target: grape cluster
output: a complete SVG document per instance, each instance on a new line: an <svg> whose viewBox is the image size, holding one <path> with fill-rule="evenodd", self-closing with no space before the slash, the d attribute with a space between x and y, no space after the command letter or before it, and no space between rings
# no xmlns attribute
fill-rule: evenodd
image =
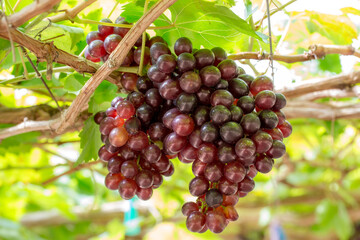
<svg viewBox="0 0 360 240"><path fill-rule="evenodd" d="M149 199L153 189L159 187L163 176L173 175L174 167L169 159L177 158L184 163L191 163L194 177L189 183L189 192L198 199L194 202L186 202L182 208L182 213L187 217L186 224L189 231L202 233L208 230L217 233L223 232L229 221L237 221L238 215L234 206L240 198L245 196L255 188L254 178L258 172L269 173L274 165L274 159L283 156L286 150L283 140L291 134L292 128L281 109L286 106L286 99L283 94L273 92L274 87L271 79L265 76L251 77L231 59L227 59L227 54L224 49L217 47L210 49L193 49L191 41L185 37L179 38L174 45L174 54L162 37L157 36L146 41L145 55L147 67L147 75L141 77L127 72L122 75L121 82L124 88L130 92L126 99L115 98L107 112L100 112L95 115L95 122L99 123L104 145L99 151L99 158L108 162L109 173L104 182L109 189L119 189L120 195L125 199L129 199L136 195L141 199ZM89 47L91 54L91 43Z"/></svg>

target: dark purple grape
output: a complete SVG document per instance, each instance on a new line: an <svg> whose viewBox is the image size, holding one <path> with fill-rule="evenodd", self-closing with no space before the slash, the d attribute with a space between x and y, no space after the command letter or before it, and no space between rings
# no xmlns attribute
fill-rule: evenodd
<svg viewBox="0 0 360 240"><path fill-rule="evenodd" d="M217 125L221 125L231 120L231 113L229 109L228 111L228 108L222 105L218 105L216 106L211 108L210 113L210 118L213 123Z"/></svg>
<svg viewBox="0 0 360 240"><path fill-rule="evenodd" d="M136 175L135 180L137 184L140 188L150 188L153 184L153 176L151 171L147 170L142 170Z"/></svg>
<svg viewBox="0 0 360 240"><path fill-rule="evenodd" d="M151 187L149 188L137 188L136 194L138 198L144 201L149 200L151 197L153 193L153 189Z"/></svg>
<svg viewBox="0 0 360 240"><path fill-rule="evenodd" d="M176 101L176 105L177 107L181 112L188 113L192 112L196 107L197 103L197 98L195 94L182 93L177 97Z"/></svg>
<svg viewBox="0 0 360 240"><path fill-rule="evenodd" d="M127 97L127 101L128 99L134 106L136 108L140 107L145 101L145 97L143 93L134 91L134 92L129 93Z"/></svg>
<svg viewBox="0 0 360 240"><path fill-rule="evenodd" d="M100 40L103 41L104 39L100 34L98 31L91 31L93 32L89 32L86 37L86 43L89 45L92 41L96 40Z"/></svg>
<svg viewBox="0 0 360 240"><path fill-rule="evenodd" d="M171 165L170 166L170 162L168 158L164 155L162 155L158 161L152 164L152 167L157 171L160 173L163 173L169 170Z"/></svg>
<svg viewBox="0 0 360 240"><path fill-rule="evenodd" d="M243 117L243 112L241 108L237 106L233 105L230 108L231 116L231 120L235 122L240 122L242 117Z"/></svg>
<svg viewBox="0 0 360 240"><path fill-rule="evenodd" d="M211 162L213 163L208 163L206 167L205 168L204 173L204 177L211 182L216 182L220 180L223 175L223 167L221 163L217 162Z"/></svg>
<svg viewBox="0 0 360 240"><path fill-rule="evenodd" d="M181 72L185 72L194 70L196 66L196 60L192 53L183 53L179 55L177 59L177 66L179 71Z"/></svg>
<svg viewBox="0 0 360 240"><path fill-rule="evenodd" d="M238 123L234 122L227 122L220 127L220 137L227 143L231 144L235 144L239 139L243 137L243 131L241 127Z"/></svg>
<svg viewBox="0 0 360 240"><path fill-rule="evenodd" d="M206 66L200 70L200 75L202 82L202 84L208 87L213 87L217 85L220 81L221 77L221 74L218 68L214 66Z"/></svg>
<svg viewBox="0 0 360 240"><path fill-rule="evenodd" d="M91 42L88 47L88 51L91 56L95 58L99 58L103 57L107 54L103 44L103 41L99 40L95 40Z"/></svg>
<svg viewBox="0 0 360 240"><path fill-rule="evenodd" d="M163 179L163 178L159 172L153 171L152 171L154 182L153 180L153 184L152 188L155 189L159 187L160 187L161 183L162 185Z"/></svg>
<svg viewBox="0 0 360 240"><path fill-rule="evenodd" d="M192 45L191 41L187 38L186 37L182 37L178 39L177 39L174 45L174 50L175 54L179 56L180 54L185 53L192 53Z"/></svg>
<svg viewBox="0 0 360 240"><path fill-rule="evenodd" d="M227 54L225 50L223 48L219 47L215 47L211 49L215 56L214 66L216 66L222 61L226 59L227 59Z"/></svg>
<svg viewBox="0 0 360 240"><path fill-rule="evenodd" d="M141 130L141 123L139 119L135 117L133 117L129 119L125 122L124 126L127 132L131 135L133 135L137 133Z"/></svg>
<svg viewBox="0 0 360 240"><path fill-rule="evenodd" d="M139 132L133 135L132 134L128 140L127 145L132 149L136 151L140 151L149 145L149 141L146 133L139 131Z"/></svg>
<svg viewBox="0 0 360 240"><path fill-rule="evenodd" d="M134 106L131 102L127 100L124 100L119 103L118 103L116 107L117 113L120 118L128 119L132 117L135 113L135 111L136 111Z"/></svg>
<svg viewBox="0 0 360 240"><path fill-rule="evenodd" d="M183 114L178 114L173 120L171 124L173 131L177 134L181 136L187 136L191 134L194 129L195 124L194 123L193 119L189 115Z"/></svg>
<svg viewBox="0 0 360 240"><path fill-rule="evenodd" d="M192 71L189 71L182 74L179 80L179 82L181 89L185 91L187 93L195 93L200 89L201 85L201 81L200 76L196 73Z"/></svg>
<svg viewBox="0 0 360 240"><path fill-rule="evenodd" d="M167 74L171 73L175 70L177 63L175 57L169 54L162 54L157 60L156 65L158 70L164 73L168 73Z"/></svg>
<svg viewBox="0 0 360 240"><path fill-rule="evenodd" d="M159 147L153 143L142 150L142 157L147 161L151 163L154 163L160 160L161 155L161 151Z"/></svg>
<svg viewBox="0 0 360 240"><path fill-rule="evenodd" d="M197 177L203 176L204 174L205 168L207 165L207 163L205 163L197 159L197 160L194 161L192 165L192 170L193 174Z"/></svg>
<svg viewBox="0 0 360 240"><path fill-rule="evenodd" d="M198 107L197 107L193 115L192 116L196 125L198 126L202 126L204 123L209 121L210 119L209 111L209 107L205 106L200 106Z"/></svg>
<svg viewBox="0 0 360 240"><path fill-rule="evenodd" d="M241 108L245 114L251 113L255 108L255 103L253 98L249 96L244 96L240 98L239 99L237 102L237 106Z"/></svg>
<svg viewBox="0 0 360 240"><path fill-rule="evenodd" d="M274 106L273 105L272 110L277 111L278 111L286 106L286 99L284 95L280 93L276 93L275 96L276 94L276 100Z"/></svg>
<svg viewBox="0 0 360 240"><path fill-rule="evenodd" d="M225 195L231 195L235 194L238 190L238 184L229 181L224 177L220 179L218 187L220 192Z"/></svg>
<svg viewBox="0 0 360 240"><path fill-rule="evenodd" d="M120 148L121 147L116 147L111 144L109 138L107 138L105 142L105 147L107 150L108 151L111 153L118 153L118 152Z"/></svg>
<svg viewBox="0 0 360 240"><path fill-rule="evenodd" d="M187 217L188 216L193 212L195 212L199 211L199 206L194 202L186 202L182 207L182 209L181 210L183 215Z"/></svg>
<svg viewBox="0 0 360 240"><path fill-rule="evenodd" d="M193 161L197 158L198 150L191 145L192 144L187 144L181 151L181 153L180 151L181 156L187 160Z"/></svg>
<svg viewBox="0 0 360 240"><path fill-rule="evenodd" d="M117 153L111 153L108 151L107 150L105 147L106 146L103 146L99 149L98 154L99 157L102 161L107 162L113 157L117 155Z"/></svg>
<svg viewBox="0 0 360 240"><path fill-rule="evenodd" d="M208 122L204 124L203 125L200 129L200 137L202 141L207 142L213 142L218 138L219 134L218 128L212 123L210 122Z"/></svg>
<svg viewBox="0 0 360 240"><path fill-rule="evenodd" d="M201 50L197 50L194 54L194 56L196 60L196 65L197 69L201 69L206 66L211 65L213 64L215 60L215 56L213 52L211 50L207 49L199 49Z"/></svg>
<svg viewBox="0 0 360 240"><path fill-rule="evenodd" d="M89 52L89 48L86 48L84 53L84 57L88 60L92 61L93 62L99 62L105 57L101 58L96 58L91 56Z"/></svg>
<svg viewBox="0 0 360 240"><path fill-rule="evenodd" d="M207 191L205 196L205 200L208 206L209 207L213 207L215 208L221 205L223 201L223 197L221 192L217 189L211 189Z"/></svg>
<svg viewBox="0 0 360 240"><path fill-rule="evenodd" d="M249 88L251 84L254 79L254 77L250 75L246 74L239 74L238 77L239 78L246 82L248 86Z"/></svg>
<svg viewBox="0 0 360 240"><path fill-rule="evenodd" d="M235 206L239 199L239 198L238 194L233 194L235 195L224 195L223 198L223 206Z"/></svg>
<svg viewBox="0 0 360 240"><path fill-rule="evenodd" d="M120 182L125 178L120 174L118 173L109 173L105 178L105 185L108 189L113 190L117 190Z"/></svg>
<svg viewBox="0 0 360 240"><path fill-rule="evenodd" d="M246 175L246 170L244 166L237 161L233 161L224 166L223 173L226 179L228 179L230 182L237 183L242 181Z"/></svg>
<svg viewBox="0 0 360 240"><path fill-rule="evenodd" d="M137 164L135 160L126 160L121 166L121 173L124 177L129 178L134 178L138 173L138 168Z"/></svg>
<svg viewBox="0 0 360 240"><path fill-rule="evenodd" d="M259 117L254 113L251 113L244 115L240 123L241 127L242 127L245 134L250 134L250 135L255 133L260 129L261 125L261 123Z"/></svg>
<svg viewBox="0 0 360 240"><path fill-rule="evenodd" d="M158 69L156 65L152 65L148 70L147 75L149 79L155 83L160 83L166 80L167 74L163 72L162 72Z"/></svg>
<svg viewBox="0 0 360 240"><path fill-rule="evenodd" d="M186 226L189 231L194 232L199 232L204 228L206 221L206 219L205 214L199 211L194 211L187 217L186 222Z"/></svg>
<svg viewBox="0 0 360 240"><path fill-rule="evenodd" d="M140 65L141 60L141 56L142 48L141 46L137 48L134 52L134 62L138 65ZM145 49L143 61L143 66L145 66L150 63L151 58L150 57L150 49L147 47L143 48Z"/></svg>
<svg viewBox="0 0 360 240"><path fill-rule="evenodd" d="M157 123L152 123L149 127L148 134L151 140L154 141L162 141L169 132L168 128L166 128L164 124L159 122L155 122Z"/></svg>
<svg viewBox="0 0 360 240"><path fill-rule="evenodd" d="M158 42L165 43L163 44L168 45L166 41L160 36L153 36L155 37L151 37L148 42L147 45L147 46L151 47L154 43Z"/></svg>
<svg viewBox="0 0 360 240"><path fill-rule="evenodd" d="M286 150L285 144L281 141L277 140L274 140L272 146L266 153L269 157L274 158L279 158L283 156L285 154Z"/></svg>
<svg viewBox="0 0 360 240"><path fill-rule="evenodd" d="M269 90L263 90L256 95L255 100L255 104L258 108L263 109L271 109L274 105L276 101L276 97L275 93Z"/></svg>
<svg viewBox="0 0 360 240"><path fill-rule="evenodd" d="M136 115L142 122L143 123L149 123L153 116L154 112L153 108L150 106L146 104L142 104L136 111Z"/></svg>
<svg viewBox="0 0 360 240"><path fill-rule="evenodd" d="M205 87L201 87L199 91L196 94L199 101L199 103L206 105L210 105L210 99L212 92L210 88Z"/></svg>
<svg viewBox="0 0 360 240"><path fill-rule="evenodd" d="M192 179L189 185L189 190L191 195L196 196L200 196L204 194L205 194L209 187L209 183L205 178L201 177L194 177L196 178Z"/></svg>
<svg viewBox="0 0 360 240"><path fill-rule="evenodd" d="M257 170L258 171L265 174L271 171L274 163L274 160L271 158L263 154L262 154L257 157L256 156L255 164L254 164Z"/></svg>
<svg viewBox="0 0 360 240"><path fill-rule="evenodd" d="M145 103L154 108L160 107L163 101L163 99L160 94L158 90L159 89L154 88L150 88L145 94Z"/></svg>
<svg viewBox="0 0 360 240"><path fill-rule="evenodd" d="M133 62L134 58L134 53L132 48L128 53L124 60L123 61L120 66L125 67L126 67L130 66Z"/></svg>
<svg viewBox="0 0 360 240"><path fill-rule="evenodd" d="M236 78L232 78L234 79L229 80L229 84L228 89L230 92L234 97L235 98L239 98L243 96L247 96L249 93L249 88L245 81L241 80L243 79Z"/></svg>
<svg viewBox="0 0 360 240"><path fill-rule="evenodd" d="M228 80L232 79L238 76L238 68L234 60L228 59L221 61L217 66L221 73L221 75L223 79Z"/></svg>
<svg viewBox="0 0 360 240"><path fill-rule="evenodd" d="M124 161L121 157L117 156L115 156L111 158L108 163L107 168L110 174L111 173L120 173L121 171L121 166Z"/></svg>
<svg viewBox="0 0 360 240"><path fill-rule="evenodd" d="M273 90L274 86L272 80L268 77L264 75L263 75L256 77L252 82L250 86L250 92L251 92L253 96L255 96L260 92L266 90L274 91Z"/></svg>
<svg viewBox="0 0 360 240"><path fill-rule="evenodd" d="M120 35L115 34L111 34L107 36L104 41L104 47L107 53L110 54L114 51L118 44L121 42L122 38Z"/></svg>
<svg viewBox="0 0 360 240"><path fill-rule="evenodd" d="M248 167L253 164L254 164L256 157L256 155L252 155L250 156L249 156L245 158L239 158L237 159L243 166Z"/></svg>
<svg viewBox="0 0 360 240"><path fill-rule="evenodd" d="M126 34L130 29L131 28L115 27L114 28L114 33L120 35L122 37L124 37ZM120 16L121 17L118 17L115 21L116 24L129 24L124 18Z"/></svg>
<svg viewBox="0 0 360 240"><path fill-rule="evenodd" d="M247 176L238 184L238 189L239 191L247 193L252 191L255 187L255 183L252 178L251 178Z"/></svg>
<svg viewBox="0 0 360 240"><path fill-rule="evenodd" d="M223 79L221 79L217 85L216 84L215 89L219 90L221 89L228 90L229 84L229 82Z"/></svg>
<svg viewBox="0 0 360 240"><path fill-rule="evenodd" d="M163 176L168 177L172 176L174 173L175 169L173 164L170 160L169 164L169 168L168 170L161 173Z"/></svg>
<svg viewBox="0 0 360 240"><path fill-rule="evenodd" d="M152 58L156 61L162 55L167 54L171 54L170 50L167 45L161 42L155 42L150 48L150 54L151 58Z"/></svg>
<svg viewBox="0 0 360 240"><path fill-rule="evenodd" d="M106 38L106 37L114 32L114 27L110 26L100 25L98 25L98 31L100 35L104 38ZM104 18L100 20L100 22L111 23L113 22L111 20L107 18Z"/></svg>
<svg viewBox="0 0 360 240"><path fill-rule="evenodd" d="M165 113L162 118L162 121L165 126L166 127L170 129L172 129L172 123L175 117L179 115L180 114L181 114L180 110L176 108L173 108L171 109L166 112Z"/></svg>
<svg viewBox="0 0 360 240"><path fill-rule="evenodd" d="M178 81L170 79L161 83L161 84L159 87L159 92L161 96L165 99L170 100L175 100L179 95L182 91L180 87L179 81Z"/></svg>
<svg viewBox="0 0 360 240"><path fill-rule="evenodd" d="M216 211L208 211L206 215L206 225L211 232L216 233L221 233L226 227L227 226L226 219L223 213Z"/></svg>
<svg viewBox="0 0 360 240"><path fill-rule="evenodd" d="M259 153L264 153L268 151L271 148L273 141L272 137L267 133L261 130L257 132L252 136L252 139L256 146L256 152Z"/></svg>
<svg viewBox="0 0 360 240"><path fill-rule="evenodd" d="M177 153L181 151L186 145L187 141L186 137L180 136L173 132L166 136L164 140L164 148L169 151L173 153Z"/></svg>
<svg viewBox="0 0 360 240"><path fill-rule="evenodd" d="M210 143L205 143L201 144L198 150L197 155L197 159L205 163L210 163L216 160L217 153L217 149L216 146Z"/></svg>
<svg viewBox="0 0 360 240"><path fill-rule="evenodd" d="M151 80L147 77L145 76L141 76L143 77L139 77L136 84L137 89L144 94L146 91L153 87L153 84Z"/></svg>
<svg viewBox="0 0 360 240"><path fill-rule="evenodd" d="M233 96L229 91L220 89L221 90L217 90L211 94L210 101L212 106L221 105L223 105L227 107L228 108L232 105L234 101L234 97Z"/></svg>
<svg viewBox="0 0 360 240"><path fill-rule="evenodd" d="M286 138L290 136L292 132L292 126L286 119L285 122L283 124L279 125L278 124L278 128L282 133L284 138Z"/></svg>
<svg viewBox="0 0 360 240"><path fill-rule="evenodd" d="M106 113L104 112L97 112L94 116L94 122L99 125L101 121L105 118L106 118Z"/></svg>
<svg viewBox="0 0 360 240"><path fill-rule="evenodd" d="M279 129L275 128L273 129L261 129L264 131L270 134L273 140L276 140L283 141L283 135L281 131Z"/></svg>
<svg viewBox="0 0 360 240"><path fill-rule="evenodd" d="M135 153L135 151L131 149L126 145L125 145L121 147L119 151L119 157L120 155L123 159L128 160L133 159L137 157L137 153Z"/></svg>
<svg viewBox="0 0 360 240"><path fill-rule="evenodd" d="M236 160L237 155L236 154L233 147L230 145L225 143L218 147L218 158L220 162L225 163L231 162Z"/></svg>
<svg viewBox="0 0 360 240"><path fill-rule="evenodd" d="M203 142L201 139L201 134L200 129L195 129L190 135L188 140L191 145L195 148L199 148L200 146Z"/></svg>
<svg viewBox="0 0 360 240"><path fill-rule="evenodd" d="M137 47L141 47L142 45L143 38L143 34L141 34L141 35L137 40L134 45ZM145 44L146 44L147 40L148 42L150 37L148 33L146 33L145 36Z"/></svg>
<svg viewBox="0 0 360 240"><path fill-rule="evenodd" d="M273 111L269 110L262 110L258 115L261 122L261 128L269 129L273 129L277 126L279 121L277 115Z"/></svg>
<svg viewBox="0 0 360 240"><path fill-rule="evenodd" d="M105 135L109 135L112 129L116 127L115 123L115 119L111 117L107 117L103 119L100 123L99 129L101 133L101 134Z"/></svg>
<svg viewBox="0 0 360 240"><path fill-rule="evenodd" d="M251 177L249 178L254 178L257 174L258 172L255 166L254 165L250 165L249 168L249 170L247 176Z"/></svg>
<svg viewBox="0 0 360 240"><path fill-rule="evenodd" d="M136 193L138 187L135 181L132 179L124 178L119 184L119 191L120 195L124 200L128 200L134 197Z"/></svg>

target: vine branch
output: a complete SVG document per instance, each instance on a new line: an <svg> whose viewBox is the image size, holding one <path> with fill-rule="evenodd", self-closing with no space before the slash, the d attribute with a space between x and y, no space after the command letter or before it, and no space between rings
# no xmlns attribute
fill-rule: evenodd
<svg viewBox="0 0 360 240"><path fill-rule="evenodd" d="M83 10L87 7L91 5L93 3L97 1L98 0L85 0L77 5L71 9L67 10L67 8L63 13L53 16L49 17L50 21L54 23L59 22L65 20L69 20L73 18Z"/></svg>

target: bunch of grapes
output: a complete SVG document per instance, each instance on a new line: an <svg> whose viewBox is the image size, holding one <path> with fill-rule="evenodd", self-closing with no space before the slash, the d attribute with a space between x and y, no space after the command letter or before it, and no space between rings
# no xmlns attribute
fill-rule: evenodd
<svg viewBox="0 0 360 240"><path fill-rule="evenodd" d="M183 205L182 212L187 218L186 224L189 231L202 233L209 230L215 233L223 232L229 221L235 221L238 217L235 205L241 197L245 196L255 188L254 178L258 172L269 173L274 165L274 158L279 158L285 154L286 150L283 139L291 135L292 127L281 110L287 104L284 95L273 92L274 87L271 79L265 76L251 77L231 59L227 59L227 54L224 49L217 47L210 49L193 49L191 41L185 37L179 38L174 45L174 54L162 37L157 36L146 41L145 60L147 75L142 77L129 73L123 73L121 80L123 87L130 92L125 100L118 97L113 100L110 108L95 115L95 122L99 123L104 145L99 151L99 158L108 162L109 173L105 180L105 185L111 189L118 189L123 199L130 199L136 195L143 200L151 198L152 189L159 187L162 181L162 176L171 176L175 168L169 159L177 158L184 163L191 163L194 177L189 183L189 192L198 199L194 202L188 202Z"/></svg>

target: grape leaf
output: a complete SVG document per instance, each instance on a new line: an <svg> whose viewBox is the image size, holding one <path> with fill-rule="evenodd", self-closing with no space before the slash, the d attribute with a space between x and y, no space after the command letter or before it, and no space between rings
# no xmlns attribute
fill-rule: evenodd
<svg viewBox="0 0 360 240"><path fill-rule="evenodd" d="M332 55L327 55L322 59L319 60L319 68L324 71L328 71L339 74L340 72L341 74L342 69L339 55L331 54Z"/></svg>

